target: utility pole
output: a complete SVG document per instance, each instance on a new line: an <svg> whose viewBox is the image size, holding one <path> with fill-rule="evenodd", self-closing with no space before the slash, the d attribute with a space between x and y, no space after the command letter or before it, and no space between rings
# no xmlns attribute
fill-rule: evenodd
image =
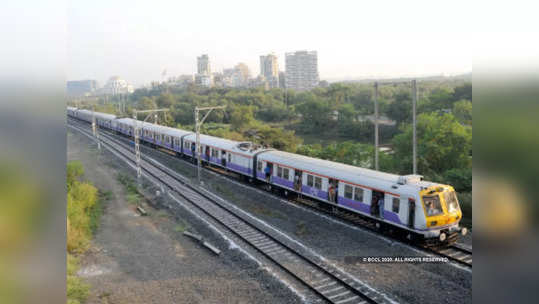
<svg viewBox="0 0 539 304"><path fill-rule="evenodd" d="M413 121L413 175L417 174L417 149L416 128L416 112L417 94L417 90L416 79L412 80L412 94L413 102L412 100Z"/></svg>
<svg viewBox="0 0 539 304"><path fill-rule="evenodd" d="M374 120L375 124L375 170L379 170L379 140L378 119L379 115L378 106L378 100L377 102L378 96L378 82L375 82L374 85L375 92L374 93L374 106L375 116Z"/></svg>
<svg viewBox="0 0 539 304"><path fill-rule="evenodd" d="M195 146L197 155L196 157L197 163L197 178L199 186L201 184L200 177L201 150L200 143L200 128L202 124L203 124L205 120L214 109L224 109L227 107L225 106L216 106L212 107L195 107L194 113L195 119L196 142ZM201 111L208 111L204 116L200 122L199 120L199 112Z"/></svg>
<svg viewBox="0 0 539 304"><path fill-rule="evenodd" d="M141 171L140 162L141 159L140 154L140 150L139 139L140 135L139 122L137 118L138 113L149 113L144 120L143 123L150 117L152 113L159 112L164 112L170 110L168 109L161 109L147 110L137 111L136 108L133 112L134 125L133 132L135 147L135 151L137 171L137 179L139 186L140 184Z"/></svg>
<svg viewBox="0 0 539 304"><path fill-rule="evenodd" d="M98 127L96 123L95 110L95 106L93 106L92 109L92 128L93 134L97 141L98 145L98 149L101 150L101 144L100 146L99 136Z"/></svg>

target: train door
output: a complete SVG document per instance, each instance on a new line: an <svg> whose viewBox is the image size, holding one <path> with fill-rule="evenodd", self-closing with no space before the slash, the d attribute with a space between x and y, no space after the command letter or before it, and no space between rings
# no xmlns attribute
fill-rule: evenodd
<svg viewBox="0 0 539 304"><path fill-rule="evenodd" d="M210 158L210 148L209 146L205 146L205 156L207 161L209 162Z"/></svg>
<svg viewBox="0 0 539 304"><path fill-rule="evenodd" d="M222 166L226 168L226 152L227 151L223 150L221 152L221 162Z"/></svg>
<svg viewBox="0 0 539 304"><path fill-rule="evenodd" d="M333 179L329 178L328 183L328 201L331 202L336 203L337 191L337 181Z"/></svg>
<svg viewBox="0 0 539 304"><path fill-rule="evenodd" d="M408 199L409 206L408 211L408 223L409 227L413 228L415 223L414 224L415 218L415 200L410 198L411 199Z"/></svg>
<svg viewBox="0 0 539 304"><path fill-rule="evenodd" d="M301 192L302 186L302 180L303 172L300 170L295 170L294 183L294 188L297 192Z"/></svg>
<svg viewBox="0 0 539 304"><path fill-rule="evenodd" d="M384 193L379 191L373 190L372 189L371 206L370 210L372 215L377 217L381 217L383 214L379 211L383 210L384 207L380 205L380 202L384 200Z"/></svg>
<svg viewBox="0 0 539 304"><path fill-rule="evenodd" d="M271 182L271 176L273 173L273 164L269 162L267 162L264 171L266 179L267 182Z"/></svg>

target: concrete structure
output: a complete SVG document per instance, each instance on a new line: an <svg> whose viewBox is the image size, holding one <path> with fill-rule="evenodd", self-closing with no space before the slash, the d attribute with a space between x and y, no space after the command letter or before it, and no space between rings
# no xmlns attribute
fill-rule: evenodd
<svg viewBox="0 0 539 304"><path fill-rule="evenodd" d="M285 53L286 77L286 88L301 91L310 90L319 85L319 79L317 59L317 51L297 51L293 53Z"/></svg>
<svg viewBox="0 0 539 304"><path fill-rule="evenodd" d="M74 97L87 96L95 94L98 88L98 85L96 80L80 80L78 81L67 81L66 88L66 92L68 96Z"/></svg>
<svg viewBox="0 0 539 304"><path fill-rule="evenodd" d="M197 74L196 76L195 74L195 84L200 86L209 88L210 87L213 85L213 79L212 75Z"/></svg>
<svg viewBox="0 0 539 304"><path fill-rule="evenodd" d="M102 88L101 92L102 94L111 95L129 94L134 92L134 87L127 82L126 80L122 79L118 76L113 76L107 81L106 85Z"/></svg>
<svg viewBox="0 0 539 304"><path fill-rule="evenodd" d="M286 87L285 83L286 79L286 75L285 72L281 72L283 71L279 72L279 88L284 88Z"/></svg>
<svg viewBox="0 0 539 304"><path fill-rule="evenodd" d="M211 67L209 57L207 54L200 55L202 56L197 57L197 74L202 75L210 76L211 74Z"/></svg>
<svg viewBox="0 0 539 304"><path fill-rule="evenodd" d="M264 77L267 82L267 87L271 88L275 88L279 87L279 74L278 61L277 56L273 54L270 54L266 56L260 56L260 75Z"/></svg>

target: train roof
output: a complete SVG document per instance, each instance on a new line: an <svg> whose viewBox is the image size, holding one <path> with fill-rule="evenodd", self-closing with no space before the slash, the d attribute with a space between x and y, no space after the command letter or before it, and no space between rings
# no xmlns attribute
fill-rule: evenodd
<svg viewBox="0 0 539 304"><path fill-rule="evenodd" d="M328 177L346 181L373 188L381 189L392 189L396 191L393 186L397 186L402 192L402 187L407 187L411 186L415 189L430 186L434 184L420 180L421 176L414 175L403 176L339 163L310 157L281 151L270 151L260 154L259 159L276 163L321 175Z"/></svg>
<svg viewBox="0 0 539 304"><path fill-rule="evenodd" d="M204 145L208 145L216 147L223 149L232 150L235 146L239 144L239 142L227 139L212 136L203 134L200 134L200 143ZM196 133L193 133L185 137L185 139L195 143L196 139Z"/></svg>
<svg viewBox="0 0 539 304"><path fill-rule="evenodd" d="M67 106L67 110L70 110L73 111L78 109L75 107Z"/></svg>
<svg viewBox="0 0 539 304"><path fill-rule="evenodd" d="M95 116L98 118L111 120L116 119L116 115L105 113L99 112L95 112ZM94 112L93 111L84 109L85 110L78 110L78 113L85 114L91 116L92 116Z"/></svg>
<svg viewBox="0 0 539 304"><path fill-rule="evenodd" d="M153 132L157 132L163 134L169 135L175 137L181 137L188 134L193 133L192 131L188 131L180 129L170 127L166 126L163 126L151 123L144 123L146 124L142 127Z"/></svg>

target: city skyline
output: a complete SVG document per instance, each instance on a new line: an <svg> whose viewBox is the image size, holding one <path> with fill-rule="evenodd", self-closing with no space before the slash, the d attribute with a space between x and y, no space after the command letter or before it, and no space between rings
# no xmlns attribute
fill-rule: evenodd
<svg viewBox="0 0 539 304"><path fill-rule="evenodd" d="M155 81L162 81L162 71L167 69L167 77L197 73L196 57L207 53L211 59L212 70L220 72L244 61L251 71L259 71L259 56L275 52L279 66L283 71L285 53L300 50L316 50L318 54L320 79L329 81L347 79L414 77L445 74L452 75L472 72L472 35L469 30L471 19L466 15L464 3L450 6L445 14L437 14L432 3L425 1L411 4L394 2L389 10L387 5L376 3L363 4L337 1L330 6L306 1L273 1L272 5L279 16L274 22L260 22L259 10L261 5L247 1L191 3L182 4L171 1L156 6L142 1L129 2L122 0L112 3L99 0L90 3L72 2L68 11L68 52L67 80L95 79L102 83L112 75L120 75L137 87ZM432 14L423 14L413 8L432 8ZM204 23L193 12L205 12ZM400 14L405 6L410 13ZM231 18L238 14L243 18ZM453 16L459 16L457 23Z"/></svg>

